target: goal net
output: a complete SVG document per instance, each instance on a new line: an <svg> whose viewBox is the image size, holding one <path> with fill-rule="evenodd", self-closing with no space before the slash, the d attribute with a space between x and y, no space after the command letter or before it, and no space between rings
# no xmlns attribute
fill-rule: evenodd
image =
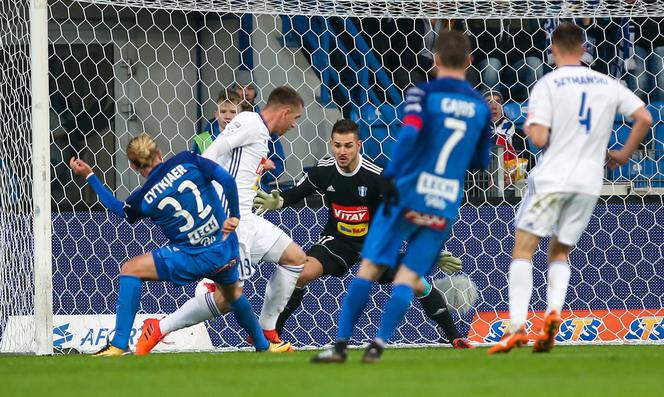
<svg viewBox="0 0 664 397"><path fill-rule="evenodd" d="M474 58L467 77L479 90L493 90L492 100L500 104L495 123L496 142L490 171L468 174L465 199L446 249L463 259L463 271L478 289L471 311L453 312L459 331L478 343L495 343L505 330L507 314L507 275L513 238L512 223L522 194L525 176L536 162L536 151L522 132L530 86L552 68L549 35L561 20L573 20L587 32L585 63L622 81L646 101L656 124L627 166L606 173L602 195L588 229L571 255L572 275L558 341L565 343L654 343L664 341L664 126L661 122L664 110L664 7L657 1L435 1L302 0L268 1L246 0L180 0L48 1L48 59L30 58L29 1L19 0L0 4L0 146L0 352L35 352L34 319L34 246L32 189L50 189L51 203L52 312L53 348L92 351L100 348L113 333L118 271L125 260L166 243L162 234L149 221L130 226L101 207L93 191L71 175L66 162L74 154L89 162L106 185L122 200L141 182L128 167L125 147L130 138L144 131L155 136L166 157L191 148L196 134L205 130L215 110L217 94L224 88L254 86L259 109L272 88L285 84L297 89L307 103L301 123L278 141L284 149L283 172L264 181L271 186L287 190L304 170L329 153L327 143L333 122L347 116L360 124L364 155L383 165L388 160L399 128L405 89L429 78L436 32L441 28L460 29L471 37ZM323 346L333 340L342 299L350 276L343 278L324 278L309 285L302 307L288 322L283 337L299 347ZM30 71L35 62L48 62L50 145L50 187L32 177L32 160ZM175 333L161 350L208 350L249 346L231 315ZM314 195L301 206L265 215L307 249L317 240L327 217L320 197ZM135 342L144 318L170 314L194 294L194 284L183 288L164 283L147 282L131 340ZM441 334L415 301L393 340L396 345L440 344ZM536 327L546 306L545 251L538 251L534 259L534 286L529 326ZM374 336L389 287L377 288L353 338L357 344ZM258 313L273 264L263 262L244 290ZM610 146L624 145L631 120L616 117ZM449 277L437 271L430 278L443 280Z"/></svg>

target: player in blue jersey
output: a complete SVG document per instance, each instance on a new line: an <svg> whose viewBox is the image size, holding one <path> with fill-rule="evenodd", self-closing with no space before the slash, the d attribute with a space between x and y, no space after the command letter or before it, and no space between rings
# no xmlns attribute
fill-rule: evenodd
<svg viewBox="0 0 664 397"><path fill-rule="evenodd" d="M457 217L462 197L464 176L468 168L485 169L489 164L490 134L490 111L484 98L465 81L465 71L470 62L470 45L467 37L456 31L441 31L437 42L436 65L438 79L407 90L404 120L391 160L383 174L392 180L384 195L384 201L372 223L362 251L363 260L360 269L353 279L344 300L334 347L313 357L312 363L346 362L347 346L354 327L367 303L373 283L389 268L399 267L393 282L392 294L385 306L377 335L364 353L363 362L372 363L379 361L386 342L390 339L410 306L414 287L419 279L428 274L437 261ZM402 241L410 241L405 253L399 260Z"/></svg>
<svg viewBox="0 0 664 397"><path fill-rule="evenodd" d="M253 338L257 351L288 351L290 343L272 344L267 341L248 300L243 296L238 284L239 275L237 265L239 255L238 240L235 232L240 216L237 188L232 176L216 163L189 152L182 152L164 162L155 141L145 133L129 141L127 153L131 168L146 178L145 184L134 191L125 202L118 200L101 182L87 163L74 157L70 161L70 166L74 173L85 177L104 205L113 213L132 223L144 218L150 218L162 231L169 240L168 245L130 259L120 269L115 333L112 341L93 355L98 356L116 356L128 353L130 332L140 303L142 280L170 281L177 285L184 285L205 277L214 281L224 297L230 304L238 322ZM215 181L223 186L229 206L230 217L226 219L225 213L211 181ZM207 302L212 307L216 306L214 302Z"/></svg>

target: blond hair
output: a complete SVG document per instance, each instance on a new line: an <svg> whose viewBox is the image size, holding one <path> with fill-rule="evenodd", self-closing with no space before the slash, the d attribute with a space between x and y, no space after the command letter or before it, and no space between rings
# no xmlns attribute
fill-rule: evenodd
<svg viewBox="0 0 664 397"><path fill-rule="evenodd" d="M154 139L145 133L141 133L141 134L131 139L127 146L127 155L130 162L139 169L150 167L153 163L158 151L157 145Z"/></svg>

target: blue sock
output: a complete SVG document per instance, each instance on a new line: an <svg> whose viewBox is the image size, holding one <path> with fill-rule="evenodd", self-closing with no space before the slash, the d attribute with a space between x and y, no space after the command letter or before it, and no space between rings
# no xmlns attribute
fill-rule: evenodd
<svg viewBox="0 0 664 397"><path fill-rule="evenodd" d="M257 318L254 313L250 303L244 295L241 295L238 299L230 303L234 316L241 327L252 337L255 348L259 351L266 351L269 347L269 343L265 337L260 326Z"/></svg>
<svg viewBox="0 0 664 397"><path fill-rule="evenodd" d="M352 334L354 327L365 307L367 303L372 286L372 282L363 278L354 277L350 285L343 302L341 314L340 314L336 341L347 341Z"/></svg>
<svg viewBox="0 0 664 397"><path fill-rule="evenodd" d="M392 294L385 306L379 329L376 336L386 342L393 336L398 326L402 321L411 303L414 294L412 288L406 285L398 284L393 286Z"/></svg>
<svg viewBox="0 0 664 397"><path fill-rule="evenodd" d="M138 277L131 275L119 275L119 294L116 306L116 320L114 337L111 343L114 346L121 349L127 349L128 347L130 334L140 302L142 289L142 282Z"/></svg>

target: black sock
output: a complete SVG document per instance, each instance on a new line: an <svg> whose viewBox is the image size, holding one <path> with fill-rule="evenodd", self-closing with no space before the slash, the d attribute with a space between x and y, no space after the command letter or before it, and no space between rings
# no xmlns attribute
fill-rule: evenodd
<svg viewBox="0 0 664 397"><path fill-rule="evenodd" d="M438 326L443 330L450 343L455 339L462 337L458 332L449 310L444 296L442 292L433 286L431 290L427 296L417 298L420 302L424 310L428 317L435 321Z"/></svg>
<svg viewBox="0 0 664 397"><path fill-rule="evenodd" d="M336 353L341 355L345 355L347 351L348 341L346 340L337 340L334 345L334 349Z"/></svg>
<svg viewBox="0 0 664 397"><path fill-rule="evenodd" d="M300 306L306 291L306 287L299 288L295 287L289 300L284 309L277 319L276 328L277 333L281 336L284 326L286 322L290 317Z"/></svg>

